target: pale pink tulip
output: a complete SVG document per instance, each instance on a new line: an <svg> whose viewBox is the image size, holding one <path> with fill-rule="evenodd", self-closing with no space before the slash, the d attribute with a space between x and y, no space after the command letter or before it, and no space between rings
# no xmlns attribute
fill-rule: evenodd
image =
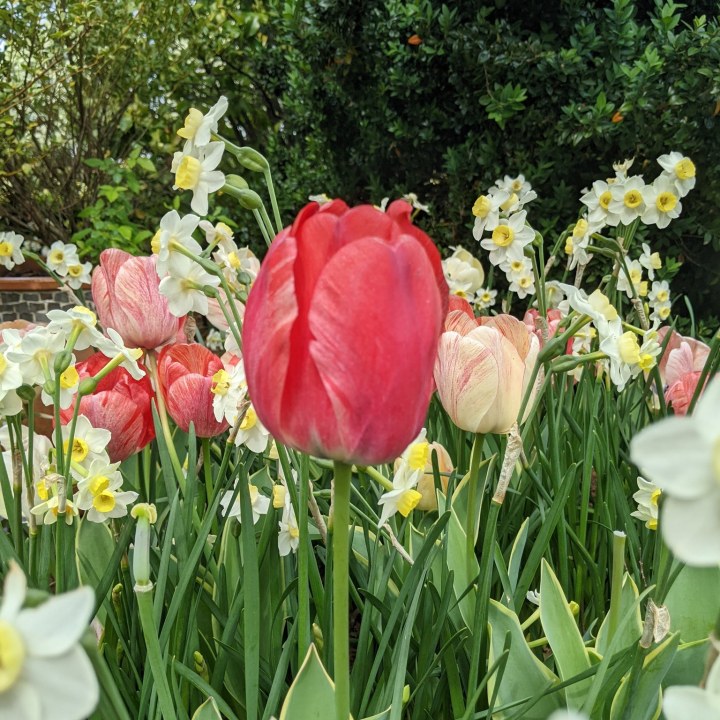
<svg viewBox="0 0 720 720"><path fill-rule="evenodd" d="M662 327L658 332L660 343L664 342L667 332L671 334L659 363L660 374L665 386L665 401L672 406L675 415L686 415L690 404L709 354L709 346L693 338L681 336L669 327Z"/></svg>
<svg viewBox="0 0 720 720"><path fill-rule="evenodd" d="M153 349L170 342L175 342L186 318L177 318L169 312L167 299L159 293L159 280L155 267L155 257L136 257L115 248L104 250L100 255L100 265L95 269L92 279L92 295L100 321L105 328L113 328L118 332L127 346L148 349Z"/></svg>
<svg viewBox="0 0 720 720"><path fill-rule="evenodd" d="M658 341L661 345L664 343L666 335L670 332L670 338L667 343L663 354L659 360L658 365L663 383L666 385L676 382L679 378L677 374L673 376L672 381L667 377L667 367L674 352L680 349L682 342L688 346L692 356L692 372L701 371L705 364L709 353L709 347L703 342L690 337L683 336L676 332L670 327L665 326L658 329ZM678 362L675 368L683 367L686 373L688 370L687 362Z"/></svg>
<svg viewBox="0 0 720 720"><path fill-rule="evenodd" d="M529 308L523 317L523 321L530 331L534 333L542 346L544 344L543 339L542 324L540 320L540 314L538 310L534 308ZM558 327L564 316L560 310L556 308L552 308L547 311L546 319L547 329L547 339L551 338L556 334Z"/></svg>
<svg viewBox="0 0 720 720"><path fill-rule="evenodd" d="M522 399L531 376L539 350L539 341L524 323L509 315L501 315L472 321L461 309L448 313L439 346L434 375L440 400L453 421L459 428L476 433L506 433L517 420Z"/></svg>

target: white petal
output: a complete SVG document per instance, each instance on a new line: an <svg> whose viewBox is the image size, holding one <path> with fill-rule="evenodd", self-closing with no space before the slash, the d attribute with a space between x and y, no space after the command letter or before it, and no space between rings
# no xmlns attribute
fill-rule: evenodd
<svg viewBox="0 0 720 720"><path fill-rule="evenodd" d="M720 516L720 488L698 498L685 500L669 497L664 500L661 513L661 528L665 541L676 557L691 566L717 566L720 562L720 525L717 520Z"/></svg>
<svg viewBox="0 0 720 720"><path fill-rule="evenodd" d="M6 576L4 586L4 593L2 603L0 607L0 620L14 622L16 617L19 613L25 599L27 586L25 575L19 566L13 561Z"/></svg>
<svg viewBox="0 0 720 720"><path fill-rule="evenodd" d="M704 437L714 443L720 440L720 375L712 380L707 386L696 407L692 416L695 426Z"/></svg>
<svg viewBox="0 0 720 720"><path fill-rule="evenodd" d="M712 446L697 430L692 418L684 417L670 417L644 429L631 441L631 458L644 475L663 490L674 496L681 498L692 498L700 496L712 488L715 484L712 465Z"/></svg>
<svg viewBox="0 0 720 720"><path fill-rule="evenodd" d="M82 720L92 713L99 701L99 686L91 663L84 650L77 646L61 656L50 659L30 658L26 663L23 673L33 678L41 686L42 720Z"/></svg>
<svg viewBox="0 0 720 720"><path fill-rule="evenodd" d="M208 215L208 189L204 182L200 182L193 192L193 197L191 201L191 206L192 210L202 216Z"/></svg>
<svg viewBox="0 0 720 720"><path fill-rule="evenodd" d="M15 720L44 720L42 713L42 706L37 686L23 680L22 676L9 690L0 695L0 717Z"/></svg>
<svg viewBox="0 0 720 720"><path fill-rule="evenodd" d="M90 622L96 596L90 587L82 587L75 590L53 597L38 607L22 611L18 617L16 624L28 647L29 654L36 658L46 658L60 655L67 652L78 640Z"/></svg>
<svg viewBox="0 0 720 720"><path fill-rule="evenodd" d="M691 718L695 720L717 720L720 715L720 698L711 695L698 687L684 686L676 686L667 689L664 694L663 705L663 712L667 720L687 720Z"/></svg>

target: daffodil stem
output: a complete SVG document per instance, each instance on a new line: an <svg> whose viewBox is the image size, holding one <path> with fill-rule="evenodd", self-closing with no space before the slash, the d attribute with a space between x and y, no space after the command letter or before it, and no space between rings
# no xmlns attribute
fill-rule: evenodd
<svg viewBox="0 0 720 720"><path fill-rule="evenodd" d="M334 467L333 516L332 520L333 544L333 641L336 720L348 720L350 713L349 657L349 541L351 474L351 466L335 461Z"/></svg>
<svg viewBox="0 0 720 720"><path fill-rule="evenodd" d="M264 175L271 203L273 210L276 228L276 232L279 233L282 229L282 223L280 215L271 171L269 167L264 170Z"/></svg>
<svg viewBox="0 0 720 720"><path fill-rule="evenodd" d="M468 582L472 582L475 555L476 533L476 522L479 512L476 508L477 502L477 488L480 462L484 438L481 433L475 434L471 452L468 482L466 525L466 557Z"/></svg>
<svg viewBox="0 0 720 720"><path fill-rule="evenodd" d="M626 536L624 532L615 531L613 535L612 570L610 606L608 617L608 631L607 638L609 644L612 641L620 620L622 592L622 587L624 567Z"/></svg>
<svg viewBox="0 0 720 720"><path fill-rule="evenodd" d="M260 229L264 239L269 248L271 242L271 237L268 232L267 228L266 228L259 211L254 209L252 212Z"/></svg>
<svg viewBox="0 0 720 720"><path fill-rule="evenodd" d="M269 216L265 207L263 203L260 207L260 212L263 222L268 230L269 236L272 240L276 234Z"/></svg>
<svg viewBox="0 0 720 720"><path fill-rule="evenodd" d="M300 469L298 509L297 519L299 532L298 567L298 667L301 667L311 641L310 620L309 574L309 565L308 554L312 552L312 546L308 537L307 509L308 505L308 492L309 458L304 454L300 456Z"/></svg>
<svg viewBox="0 0 720 720"><path fill-rule="evenodd" d="M146 646L147 654L151 672L157 692L162 716L165 720L177 720L163 660L153 613L153 599L152 584L148 583L147 585L135 585L135 591L140 619Z"/></svg>

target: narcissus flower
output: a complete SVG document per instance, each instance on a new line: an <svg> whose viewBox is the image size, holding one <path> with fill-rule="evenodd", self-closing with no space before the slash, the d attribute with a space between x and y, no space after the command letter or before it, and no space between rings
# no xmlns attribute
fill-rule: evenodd
<svg viewBox="0 0 720 720"><path fill-rule="evenodd" d="M677 196L684 197L689 191L695 187L696 181L696 167L690 158L683 156L681 153L673 151L658 158L658 162L664 170L662 175L671 181L677 189Z"/></svg>
<svg viewBox="0 0 720 720"><path fill-rule="evenodd" d="M490 262L494 265L500 265L509 259L522 258L524 247L534 240L535 232L529 225L525 225L526 211L522 211L505 218L499 218L497 222L486 226L486 232L490 232L490 237L482 240L481 245L484 249L488 250Z"/></svg>
<svg viewBox="0 0 720 720"><path fill-rule="evenodd" d="M228 101L225 96L221 96L217 103L205 114L193 107L189 111L185 119L183 127L176 134L186 140L184 152L188 152L194 147L202 147L210 143L212 133L216 133L218 129L218 122L228 109Z"/></svg>
<svg viewBox="0 0 720 720"><path fill-rule="evenodd" d="M92 294L100 321L106 328L114 328L129 346L147 349L153 349L175 340L184 323L184 318L175 317L168 309L168 300L159 293L159 280L156 270L154 257L136 257L117 249L107 249L100 254L100 264L94 271L92 281Z"/></svg>
<svg viewBox="0 0 720 720"><path fill-rule="evenodd" d="M639 490L633 494L633 498L638 505L637 510L633 511L630 515L643 521L648 529L653 530L657 530L658 518L658 503L662 492L657 486L638 475L637 482Z"/></svg>
<svg viewBox="0 0 720 720"><path fill-rule="evenodd" d="M159 390L163 395L169 415L183 431L188 432L190 423L194 424L196 437L212 437L219 434L228 428L228 424L224 419L217 421L214 414L212 389L214 375L223 368L222 361L205 347L198 344L177 344L163 348L158 357L158 366Z"/></svg>
<svg viewBox="0 0 720 720"><path fill-rule="evenodd" d="M257 524L261 516L267 514L270 504L270 499L259 492L257 485L249 484L249 489L253 520L253 524ZM236 518L240 523L241 519L241 501L239 493L236 493L237 485L233 489L226 492L220 502L223 514L227 514L227 518ZM236 500L231 503L234 495Z"/></svg>
<svg viewBox="0 0 720 720"><path fill-rule="evenodd" d="M224 142L211 142L203 147L193 147L185 151L175 153L171 170L175 173L175 188L192 191L191 209L200 216L208 215L208 195L222 188L225 183L225 177L223 173L215 168L220 164L225 147Z"/></svg>
<svg viewBox="0 0 720 720"><path fill-rule="evenodd" d="M92 617L95 601L94 592L88 587L82 587L67 593L52 597L37 607L23 609L27 590L27 584L23 571L12 561L5 580L3 598L0 607L0 717L16 720L80 720L91 715L99 700L99 686L91 663L79 642Z"/></svg>
<svg viewBox="0 0 720 720"><path fill-rule="evenodd" d="M692 415L670 417L646 427L631 442L631 458L645 476L662 490L665 496L661 509L661 530L666 543L679 560L694 566L717 566L720 561L720 377L716 377L707 387Z"/></svg>
<svg viewBox="0 0 720 720"><path fill-rule="evenodd" d="M477 322L459 309L448 313L438 350L434 374L440 400L453 421L459 428L476 433L506 433L518 419L518 414L539 350L539 341L524 323L509 315L501 315L491 318L479 318ZM532 404L527 404L526 413Z"/></svg>
<svg viewBox="0 0 720 720"><path fill-rule="evenodd" d="M280 442L311 454L351 463L374 464L390 461L399 455L422 427L432 391L432 368L448 299L447 285L443 277L439 253L428 237L410 223L411 206L403 201L392 202L385 214L368 205L351 209L339 199L321 206L312 203L303 209L292 225L276 236L249 295L243 330L244 359L249 392L261 421Z"/></svg>
<svg viewBox="0 0 720 720"><path fill-rule="evenodd" d="M13 269L16 265L21 265L24 261L24 257L20 248L23 243L24 239L21 235L13 232L0 232L0 264L9 270Z"/></svg>
<svg viewBox="0 0 720 720"><path fill-rule="evenodd" d="M667 227L672 219L678 218L682 210L679 193L674 183L668 178L661 174L652 185L646 186L643 190L644 201L646 206L642 214L641 221L646 224L654 224L660 229Z"/></svg>

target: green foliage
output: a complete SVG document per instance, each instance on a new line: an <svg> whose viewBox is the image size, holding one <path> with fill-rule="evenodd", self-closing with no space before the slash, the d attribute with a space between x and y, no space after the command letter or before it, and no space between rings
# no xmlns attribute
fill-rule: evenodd
<svg viewBox="0 0 720 720"><path fill-rule="evenodd" d="M383 196L415 192L432 207L432 217L421 216L424 227L441 245L472 244L470 210L476 197L504 173L523 173L539 194L532 223L542 232L558 232L579 213L580 189L613 174L611 163L635 156L633 171L655 177L655 158L674 149L693 157L698 167L698 187L686 200L681 218L647 238L655 248L684 264L673 287L688 294L694 305L720 313L711 285L720 281L720 273L709 261L720 244L720 167L710 159L720 154L718 123L720 36L715 3L634 2L618 0L609 4L559 3L550 14L544 3L497 0L492 3L469 2L451 6L429 0L372 0L366 3L334 2L273 4L267 51L255 59L273 89L282 99L284 122L272 139L271 164L281 172L287 207L298 207L310 192L326 192L354 202L379 202Z"/></svg>

